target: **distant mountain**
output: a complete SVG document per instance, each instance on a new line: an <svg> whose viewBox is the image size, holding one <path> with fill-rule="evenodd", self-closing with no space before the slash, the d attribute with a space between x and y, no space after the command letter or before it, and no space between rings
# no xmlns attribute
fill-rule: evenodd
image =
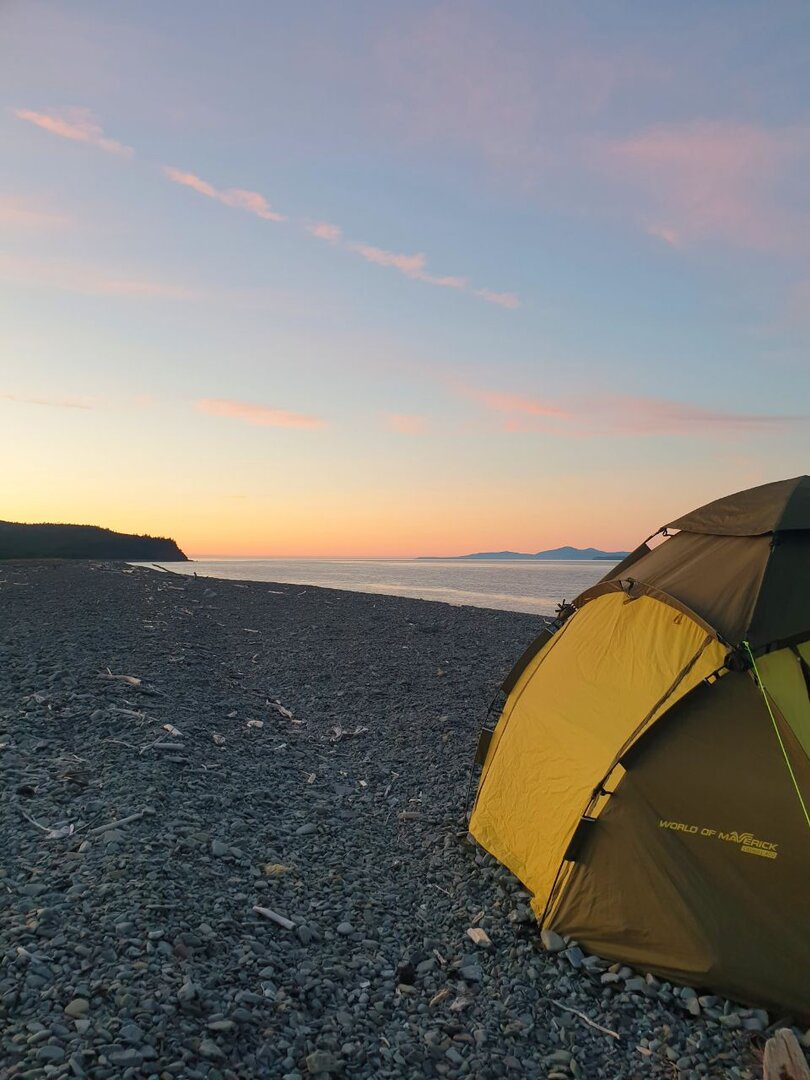
<svg viewBox="0 0 810 1080"><path fill-rule="evenodd" d="M188 561L187 557L172 539L120 533L96 526L63 524L28 524L0 521L0 559L40 559L51 558L144 561Z"/></svg>
<svg viewBox="0 0 810 1080"><path fill-rule="evenodd" d="M627 556L630 552L624 551L609 552L590 547L581 549L570 546L565 546L554 549L550 549L532 554L509 551L489 552L482 552L458 556L446 557L455 560L599 560L619 561ZM438 557L419 557L423 559L440 558Z"/></svg>

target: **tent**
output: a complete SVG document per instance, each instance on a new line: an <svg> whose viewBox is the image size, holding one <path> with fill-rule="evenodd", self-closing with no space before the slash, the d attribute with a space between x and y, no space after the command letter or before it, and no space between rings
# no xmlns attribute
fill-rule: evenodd
<svg viewBox="0 0 810 1080"><path fill-rule="evenodd" d="M699 508L662 528L663 542L643 544L563 610L555 630L546 630L523 655L503 685L505 701L498 724L479 744L480 779L469 830L481 845L514 873L533 895L532 906L542 925L575 939L589 951L698 988L709 988L736 999L802 1014L810 1009L810 479L804 476L745 490Z"/></svg>

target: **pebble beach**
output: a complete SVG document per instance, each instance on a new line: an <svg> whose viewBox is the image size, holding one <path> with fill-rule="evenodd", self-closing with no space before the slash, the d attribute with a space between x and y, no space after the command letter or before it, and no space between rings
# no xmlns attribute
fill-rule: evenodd
<svg viewBox="0 0 810 1080"><path fill-rule="evenodd" d="M718 1078L758 1078L765 1038L783 1019L587 955L575 942L540 935L520 882L468 839L465 814L471 761L484 715L503 677L543 624L539 616L303 586L188 577L124 564L55 561L0 563L0 1077L231 1080L322 1077L391 1078Z"/></svg>

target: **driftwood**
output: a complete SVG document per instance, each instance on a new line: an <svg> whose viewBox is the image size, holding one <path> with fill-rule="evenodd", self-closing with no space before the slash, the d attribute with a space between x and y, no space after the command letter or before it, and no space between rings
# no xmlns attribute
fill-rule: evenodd
<svg viewBox="0 0 810 1080"><path fill-rule="evenodd" d="M433 1006L439 1004L452 995L452 989L445 987L435 993L429 1002L429 1006Z"/></svg>
<svg viewBox="0 0 810 1080"><path fill-rule="evenodd" d="M123 674L113 674L108 667L105 672L99 673L99 677L106 678L112 680L121 681L132 686L141 686L142 681L139 677Z"/></svg>
<svg viewBox="0 0 810 1080"><path fill-rule="evenodd" d="M89 836L101 834L118 827L129 824L142 818L146 812L144 809L135 813L101 826L96 827L88 831Z"/></svg>
<svg viewBox="0 0 810 1080"><path fill-rule="evenodd" d="M578 1017L589 1026L609 1036L618 1040L620 1039L620 1035L616 1032L601 1025L592 1020L585 1014L575 1009L551 999L551 1004Z"/></svg>
<svg viewBox="0 0 810 1080"><path fill-rule="evenodd" d="M810 1080L810 1070L805 1056L792 1030L788 1028L781 1028L766 1042L764 1054L763 1071L763 1080Z"/></svg>
<svg viewBox="0 0 810 1080"><path fill-rule="evenodd" d="M479 927L471 927L466 930L467 936L472 940L475 945L485 948L491 947L491 940L485 931Z"/></svg>
<svg viewBox="0 0 810 1080"><path fill-rule="evenodd" d="M157 564L151 564L154 569L161 571L166 574L180 578L186 579L188 575L184 574L169 570L165 567Z"/></svg>
<svg viewBox="0 0 810 1080"><path fill-rule="evenodd" d="M58 825L53 827L43 825L20 808L20 812L25 819L46 834L44 839L61 839L72 835L75 831L75 826L71 824Z"/></svg>
<svg viewBox="0 0 810 1080"><path fill-rule="evenodd" d="M290 930L296 926L295 922L265 907L256 905L252 908L254 912L274 922L285 929Z"/></svg>

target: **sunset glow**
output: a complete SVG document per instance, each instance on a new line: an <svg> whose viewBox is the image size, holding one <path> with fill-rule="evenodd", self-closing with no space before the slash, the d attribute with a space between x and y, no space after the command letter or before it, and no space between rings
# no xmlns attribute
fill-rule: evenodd
<svg viewBox="0 0 810 1080"><path fill-rule="evenodd" d="M801 7L778 3L767 44L760 48L761 8L750 1L729 9L713 2L685 11L663 3L645 20L592 2L577 10L518 1L504 5L446 2L302 6L145 3L115 11L93 0L85 5L12 4L0 16L7 107L0 114L0 284L0 519L80 522L174 537L190 555L404 556L559 546L631 547L666 520L726 492L806 471L810 455L810 116L796 73L810 41Z"/></svg>

